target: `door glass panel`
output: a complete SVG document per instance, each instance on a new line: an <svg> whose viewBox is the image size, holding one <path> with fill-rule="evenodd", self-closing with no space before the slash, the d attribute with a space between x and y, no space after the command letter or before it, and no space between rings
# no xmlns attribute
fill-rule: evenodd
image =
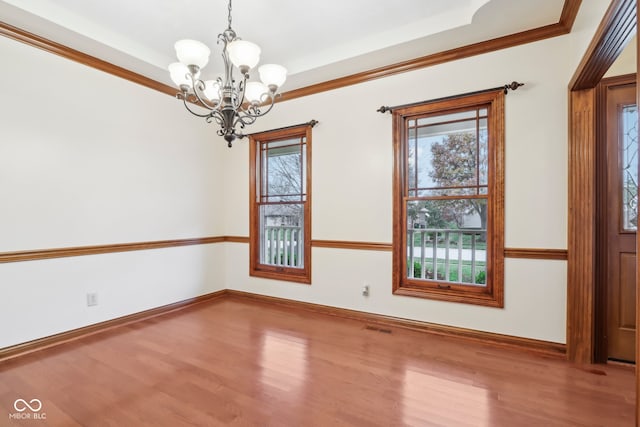
<svg viewBox="0 0 640 427"><path fill-rule="evenodd" d="M622 204L622 227L624 231L637 231L638 199L638 114L637 105L628 105L623 107L622 112L622 133L621 137L622 161L622 178L621 182L622 188L622 196L621 200Z"/></svg>

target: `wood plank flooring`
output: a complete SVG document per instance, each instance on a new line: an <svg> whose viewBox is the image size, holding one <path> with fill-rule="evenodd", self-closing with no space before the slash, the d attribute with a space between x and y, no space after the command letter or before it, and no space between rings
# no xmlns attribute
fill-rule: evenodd
<svg viewBox="0 0 640 427"><path fill-rule="evenodd" d="M228 297L106 332L0 364L0 426L417 426L633 426L634 422L634 371L625 367L597 365L581 366L516 350L501 349L460 339L440 337L402 329L369 329L361 322L251 301L236 297ZM40 399L42 409L35 413L18 401L19 413L14 406L17 399Z"/></svg>

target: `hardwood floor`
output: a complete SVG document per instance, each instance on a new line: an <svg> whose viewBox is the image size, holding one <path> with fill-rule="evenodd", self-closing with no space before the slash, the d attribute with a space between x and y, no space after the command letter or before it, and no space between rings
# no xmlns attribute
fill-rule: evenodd
<svg viewBox="0 0 640 427"><path fill-rule="evenodd" d="M568 426L630 426L634 424L634 371L625 367L597 365L577 365L516 350L501 349L456 338L446 338L407 330L371 327L359 322L232 297L201 304L184 310L119 328L0 364L0 426L8 426L276 426ZM17 399L23 399L37 409L36 398L42 402L40 412L33 412Z"/></svg>

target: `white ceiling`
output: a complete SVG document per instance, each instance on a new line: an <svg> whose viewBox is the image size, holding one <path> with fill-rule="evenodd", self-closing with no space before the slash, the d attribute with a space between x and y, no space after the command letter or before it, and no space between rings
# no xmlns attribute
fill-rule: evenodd
<svg viewBox="0 0 640 427"><path fill-rule="evenodd" d="M289 70L289 77L282 90L289 90L386 65L509 34L558 22L565 0L328 0L314 1L288 0L233 0L233 28L241 38L257 43L262 49L261 63L280 63ZM216 42L217 36L227 25L227 0L0 0L0 20L167 84L172 84L165 67L175 60L174 42L185 37L205 42L212 50L210 65L205 69L204 77L215 77L222 69L222 62Z"/></svg>

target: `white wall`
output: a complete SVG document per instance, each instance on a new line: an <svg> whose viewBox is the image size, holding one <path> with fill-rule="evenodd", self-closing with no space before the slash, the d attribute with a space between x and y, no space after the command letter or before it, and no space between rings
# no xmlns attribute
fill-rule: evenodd
<svg viewBox="0 0 640 427"><path fill-rule="evenodd" d="M4 60L0 72L0 252L34 249L226 235L248 236L248 141L237 141L231 150L214 133L214 129L183 111L183 107L170 97L5 38L0 38L0 54ZM602 0L583 3L572 34L281 103L251 131L265 130L318 119L320 123L313 131L313 238L378 242L392 242L391 184L392 160L391 116L376 113L378 106L402 104L487 88L518 80L527 84L506 99L506 246L514 247L566 248L567 194L567 85L609 2ZM391 253L314 248L312 286L248 277L248 244L228 243L5 264L0 264L0 348L228 287L274 296L492 332L559 342L565 342L566 288L566 262L506 259L504 310L391 295ZM99 306L86 308L86 292L99 293ZM364 282L372 286L369 299L359 295Z"/></svg>
<svg viewBox="0 0 640 427"><path fill-rule="evenodd" d="M224 266L224 247L220 245L202 245L119 253L4 264L0 264L0 287L2 294L0 301L0 348L172 303L221 289ZM86 293L98 293L98 306L86 307Z"/></svg>
<svg viewBox="0 0 640 427"><path fill-rule="evenodd" d="M313 129L312 177L313 181L312 238L378 242L392 242L392 117L375 112L382 105L397 105L495 87L516 80L527 84L506 98L506 196L505 209L506 247L567 249L567 85L609 2L583 4L572 34L313 95L279 104L257 127L262 130L300 123L316 118L321 123ZM564 343L566 328L566 261L507 259L505 265L505 308L499 309L391 295L392 254L383 252L313 248L312 253L312 286L248 277L248 245L227 243L226 284L228 288L285 298L503 334ZM225 234L248 235L248 152L246 142L229 153L225 177L227 209ZM359 292L365 282L371 286L371 295L365 298Z"/></svg>
<svg viewBox="0 0 640 427"><path fill-rule="evenodd" d="M186 112L177 100L163 94L0 36L0 94L0 252L223 235L221 158L226 149L215 138L214 129ZM0 264L0 348L214 291L223 288L224 248L219 245L198 246L5 264ZM99 306L86 307L86 292L98 292Z"/></svg>

